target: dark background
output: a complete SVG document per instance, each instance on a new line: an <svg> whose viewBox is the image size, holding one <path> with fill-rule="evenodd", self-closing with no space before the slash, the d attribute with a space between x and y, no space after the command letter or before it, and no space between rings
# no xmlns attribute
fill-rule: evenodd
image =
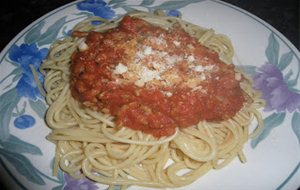
<svg viewBox="0 0 300 190"><path fill-rule="evenodd" d="M237 6L257 16L273 26L285 36L300 50L299 32L300 34L299 25L299 7L300 5L298 0L222 0ZM0 51L23 29L31 23L48 12L53 10L67 3L72 2L72 0L9 0L0 6L0 21L1 25L0 34ZM1 176L0 179L0 189L5 189L1 184Z"/></svg>

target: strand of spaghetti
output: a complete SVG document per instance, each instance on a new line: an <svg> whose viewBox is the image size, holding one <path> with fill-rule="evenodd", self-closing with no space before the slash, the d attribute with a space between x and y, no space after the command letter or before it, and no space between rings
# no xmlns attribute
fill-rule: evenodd
<svg viewBox="0 0 300 190"><path fill-rule="evenodd" d="M64 128L76 125L76 122L74 121L70 121L69 119L65 120L61 120L60 116L62 116L59 114L65 106L66 104L66 94L69 88L69 85L66 85L57 99L53 102L52 106L50 106L46 114L46 121L51 127L52 128Z"/></svg>
<svg viewBox="0 0 300 190"><path fill-rule="evenodd" d="M149 174L150 173L145 172L145 170L143 166L134 165L134 166L129 167L123 170L128 174L128 175L133 177L134 178L138 180L142 180L149 181L153 180Z"/></svg>
<svg viewBox="0 0 300 190"><path fill-rule="evenodd" d="M224 137L228 137L228 134L230 134L230 136L229 138L225 139L227 138L224 139L220 142L219 151L218 150L219 155L226 154L232 150L238 143L240 137L238 132L239 128L232 124L231 119L229 120L221 123L224 125L224 126L226 130L225 132L226 136ZM226 141L227 139L228 143L226 143Z"/></svg>
<svg viewBox="0 0 300 190"><path fill-rule="evenodd" d="M60 155L58 146L56 146L55 151L55 155L53 165L53 169L52 174L53 176L57 176L59 168L59 165Z"/></svg>
<svg viewBox="0 0 300 190"><path fill-rule="evenodd" d="M216 145L214 139L209 137L192 127L188 128L181 129L181 131L174 140L174 142L179 149L185 154L189 157L195 160L200 161L208 161L215 157L216 153ZM200 142L205 143L205 144L204 148L202 148L198 145L202 143ZM191 135L189 136L185 135L185 133ZM192 137L197 137L195 138L190 138Z"/></svg>
<svg viewBox="0 0 300 190"><path fill-rule="evenodd" d="M80 22L76 25L74 26L73 31L83 31L81 32L88 31L103 31L114 28L117 26L115 23L110 22L107 20L100 17L92 16ZM94 22L102 23L103 24L97 25L90 24Z"/></svg>
<svg viewBox="0 0 300 190"><path fill-rule="evenodd" d="M159 183L166 187L171 187L175 185L176 184L173 184L167 176L167 175L164 171L165 166L167 163L169 159L169 155L168 157L169 152L168 149L166 149L161 156L159 161L156 165L155 172L155 176L156 176Z"/></svg>
<svg viewBox="0 0 300 190"><path fill-rule="evenodd" d="M108 126L111 127L115 127L115 123L103 115L102 113L93 111L89 109L86 109L86 112L90 115L97 119L98 120L102 121L104 123Z"/></svg>
<svg viewBox="0 0 300 190"><path fill-rule="evenodd" d="M81 162L83 157L81 153L83 152L80 150L73 150L75 151L71 151L61 157L59 164L61 168L65 171L67 171L69 175L70 175L74 178L79 179L83 177L85 177L79 172L81 168Z"/></svg>
<svg viewBox="0 0 300 190"><path fill-rule="evenodd" d="M121 162L117 164L109 166L106 166L102 164L98 161L97 161L95 156L98 154L88 154L88 158L91 164L92 165L97 168L101 170L112 170L118 168L123 168L135 163L138 157L138 156L143 155L146 151L147 147L140 146L136 146L134 151L131 152L131 155Z"/></svg>
<svg viewBox="0 0 300 190"><path fill-rule="evenodd" d="M66 39L62 42L64 43L58 44L56 46L56 44L52 47L53 49L53 51L50 51L49 56L50 59L54 61L58 62L69 59L70 55L76 50L76 43L72 42L71 39Z"/></svg>
<svg viewBox="0 0 300 190"><path fill-rule="evenodd" d="M155 187L160 188L158 187L163 187L162 185L156 182L143 181L139 181L130 179L127 180L113 179L109 177L94 175L92 171L91 172L91 168L87 159L84 159L82 163L82 170L85 175L89 178L93 180L97 181L103 184L122 185L136 185L148 187Z"/></svg>
<svg viewBox="0 0 300 190"><path fill-rule="evenodd" d="M193 169L191 170L199 168L202 164L203 165L204 162L202 162L196 161L186 156L185 157L184 155L183 160L185 164L188 169Z"/></svg>
<svg viewBox="0 0 300 190"><path fill-rule="evenodd" d="M122 146L122 143L121 145L119 144L115 144L117 145L110 143L108 145L107 143L105 147L107 151L110 156L116 159L125 159L129 156L131 155L134 150L135 146L125 145ZM123 147L126 146L125 148Z"/></svg>
<svg viewBox="0 0 300 190"><path fill-rule="evenodd" d="M258 124L254 131L249 135L251 137L249 138L254 138L262 131L263 127L263 120L261 115L256 109L249 107L251 108L248 108L254 115L258 123Z"/></svg>
<svg viewBox="0 0 300 190"><path fill-rule="evenodd" d="M172 135L168 137L162 137L161 139L154 141L137 141L123 138L117 137L112 134L108 132L107 127L105 124L102 128L103 134L108 138L113 140L113 141L125 143L131 144L135 144L151 146L153 145L162 144L168 142L172 140L176 137L178 133L178 129L176 129L176 132Z"/></svg>
<svg viewBox="0 0 300 190"><path fill-rule="evenodd" d="M63 83L60 76L60 72L54 71L49 71L49 72L45 78L45 83L48 85L45 85L45 89L47 93L46 97L46 101L50 106L55 101L65 86L66 85L64 81Z"/></svg>
<svg viewBox="0 0 300 190"><path fill-rule="evenodd" d="M70 109L72 109L75 115L77 115L77 117L80 117L81 121L79 123L87 126L92 125L98 125L102 123L106 123L100 120L104 117L106 119L104 115L98 118L95 118L88 109L82 109L82 106L71 96L71 92L69 90L68 95L69 95L68 97L69 101Z"/></svg>
<svg viewBox="0 0 300 190"><path fill-rule="evenodd" d="M161 144L159 148L160 148L159 150L151 155L145 160L142 161L143 164L152 165L150 164L155 164L159 162L161 158L161 155L169 149L169 145L168 143L165 143Z"/></svg>
<svg viewBox="0 0 300 190"><path fill-rule="evenodd" d="M32 73L38 89L41 95L45 97L46 95L46 93L41 84L39 78L38 74L35 69L33 65L31 64L29 64L29 68L30 68Z"/></svg>
<svg viewBox="0 0 300 190"><path fill-rule="evenodd" d="M212 29L208 29L210 30L207 30L203 33L204 34L199 37L198 38L198 42L202 44L206 44L209 39L213 37L214 37L215 33L214 35L214 30Z"/></svg>
<svg viewBox="0 0 300 190"><path fill-rule="evenodd" d="M205 174L212 168L210 163L208 162L202 165L198 168L181 176L178 176L177 174L180 170L185 169L186 169L184 162L180 162L170 166L167 171L169 177L171 181L175 184L180 184L180 186L189 184L193 182L201 176Z"/></svg>
<svg viewBox="0 0 300 190"><path fill-rule="evenodd" d="M85 130L73 128L69 128L67 129L56 129L46 137L50 140L55 141L67 140L65 141L78 141L89 142L106 143L113 142L112 140L105 138L104 134L92 132Z"/></svg>

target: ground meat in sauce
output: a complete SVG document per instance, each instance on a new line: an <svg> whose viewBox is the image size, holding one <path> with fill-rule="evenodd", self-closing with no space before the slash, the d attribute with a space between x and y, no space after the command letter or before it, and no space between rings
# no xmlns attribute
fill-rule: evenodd
<svg viewBox="0 0 300 190"><path fill-rule="evenodd" d="M108 31L104 33L92 32L87 34L85 43L87 46L87 50L75 52L72 57L71 74L71 88L72 96L89 108L111 114L116 117L117 126L124 126L151 134L157 137L173 135L176 127L186 127L194 125L203 120L212 121L222 121L234 116L241 108L245 100L243 92L239 85L239 81L235 79L235 73L233 64L226 64L221 61L216 53L198 43L196 39L192 37L176 25L168 30L149 24L141 19L125 16L117 28ZM76 35L81 37L80 31Z"/></svg>

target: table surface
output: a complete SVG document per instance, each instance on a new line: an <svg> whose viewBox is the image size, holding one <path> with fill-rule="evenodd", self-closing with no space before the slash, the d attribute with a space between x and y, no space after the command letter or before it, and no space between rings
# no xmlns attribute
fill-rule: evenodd
<svg viewBox="0 0 300 190"><path fill-rule="evenodd" d="M298 0L275 0L277 1L269 0L222 0L224 1L237 6L257 16L273 26L285 36L300 50L300 45L299 36L300 32L299 27L299 19L300 15L299 12L300 4ZM38 18L51 11L67 3L72 2L72 0L20 0L16 1L6 1L5 4L0 7L0 22L2 26L0 32L0 51L23 29ZM1 179L0 182L0 189L5 189L1 185Z"/></svg>
<svg viewBox="0 0 300 190"><path fill-rule="evenodd" d="M255 15L269 23L279 31L285 36L300 50L299 32L299 8L300 4L298 0L275 0L277 1L269 0L222 0L229 3L230 3L239 7ZM19 0L17 1L7 1L6 4L0 7L0 22L2 26L0 32L0 50L2 50L6 45L8 43L23 29L28 25L40 17L54 9L72 1L73 0Z"/></svg>

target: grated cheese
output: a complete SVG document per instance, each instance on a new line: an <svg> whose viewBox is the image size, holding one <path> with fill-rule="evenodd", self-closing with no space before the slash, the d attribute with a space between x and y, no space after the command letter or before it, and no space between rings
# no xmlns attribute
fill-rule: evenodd
<svg viewBox="0 0 300 190"><path fill-rule="evenodd" d="M191 63L195 61L195 59L193 55L191 55L187 57L188 62Z"/></svg>
<svg viewBox="0 0 300 190"><path fill-rule="evenodd" d="M160 76L159 72L155 70L151 70L146 67L143 67L142 71L139 73L140 79L141 80L144 82L148 82L155 79L158 80L160 80Z"/></svg>
<svg viewBox="0 0 300 190"><path fill-rule="evenodd" d="M173 43L174 45L178 47L178 45L179 47L181 43L178 41L174 40Z"/></svg>
<svg viewBox="0 0 300 190"><path fill-rule="evenodd" d="M203 72L205 69L203 66L199 65L196 66L192 69L197 72Z"/></svg>
<svg viewBox="0 0 300 190"><path fill-rule="evenodd" d="M122 74L127 72L128 70L127 66L126 66L121 63L119 63L116 67L114 71L112 72L115 74Z"/></svg>
<svg viewBox="0 0 300 190"><path fill-rule="evenodd" d="M200 60L192 53L190 52L186 54L175 54L169 53L167 47L163 47L162 48L163 44L167 44L165 39L161 34L159 37L155 37L151 36L147 39L145 39L143 43L136 46L136 51L132 53L132 57L128 58L128 60L124 60L128 63L126 66L121 63L118 64L112 73L122 75L122 77L118 77L120 81L129 82L133 82L136 86L141 87L147 84L163 86L167 87L180 84L185 85L193 89L201 84L205 80L210 77L210 72L214 69L214 65L202 65L203 61L206 62L205 59L209 58L204 56L204 60ZM179 64L183 64L187 64L187 72L192 71L190 75L182 75ZM172 43L176 46L180 46L181 42L173 39ZM172 96L172 93L166 92L163 94L168 97ZM192 49L195 47L190 43L188 48Z"/></svg>
<svg viewBox="0 0 300 190"><path fill-rule="evenodd" d="M83 41L79 43L78 47L79 51L84 51L88 49L88 45Z"/></svg>
<svg viewBox="0 0 300 190"><path fill-rule="evenodd" d="M194 67L193 66L193 70L197 72L200 72L209 71L213 70L214 66L215 65L208 65L206 66L198 65Z"/></svg>
<svg viewBox="0 0 300 190"><path fill-rule="evenodd" d="M144 50L144 55L150 55L152 52L152 47L148 46L146 46L146 48Z"/></svg>
<svg viewBox="0 0 300 190"><path fill-rule="evenodd" d="M165 96L170 97L174 94L173 93L168 91L161 91Z"/></svg>

